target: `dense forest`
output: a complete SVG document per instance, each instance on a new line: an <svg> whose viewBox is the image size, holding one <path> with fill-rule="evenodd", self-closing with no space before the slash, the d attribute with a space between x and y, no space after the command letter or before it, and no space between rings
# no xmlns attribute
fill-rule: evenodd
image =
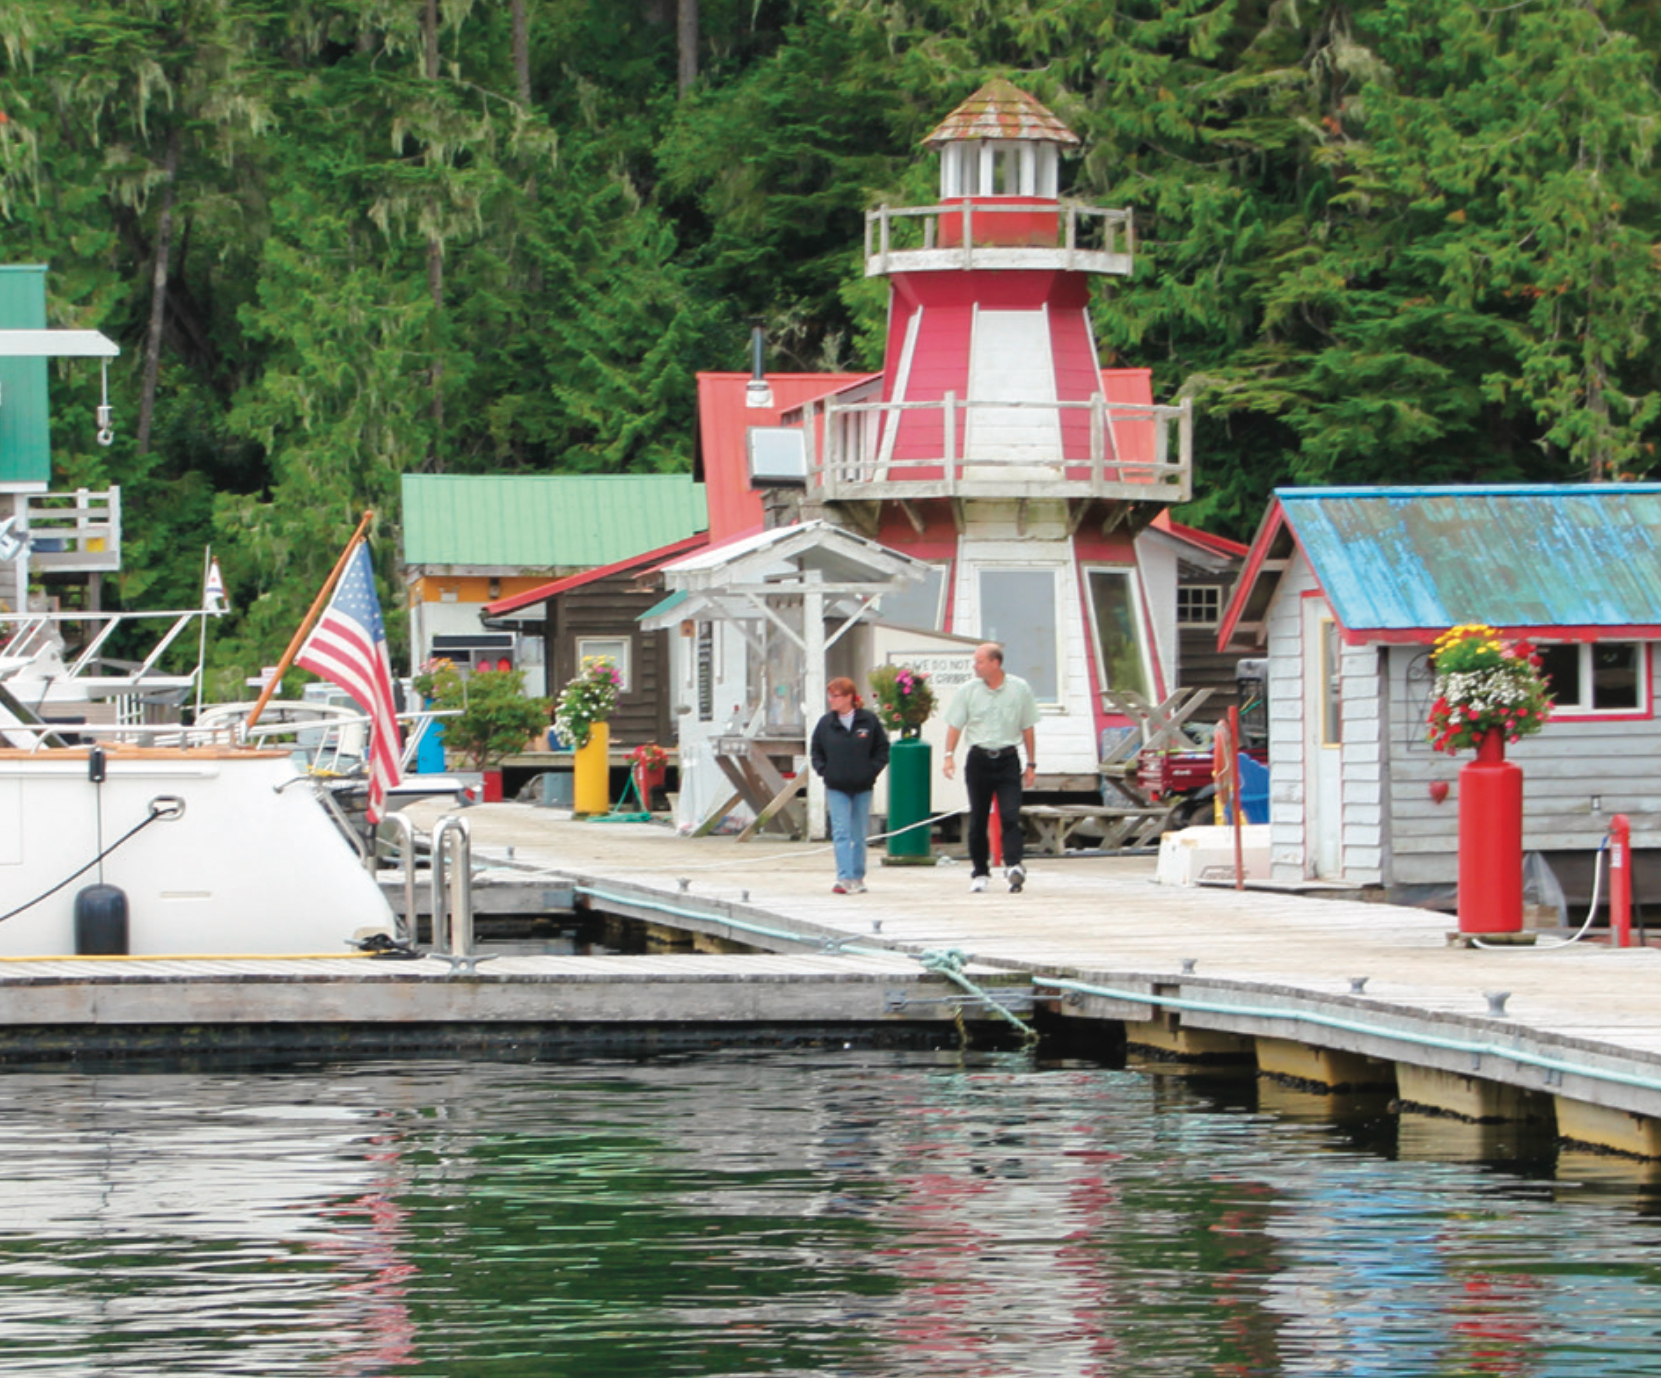
<svg viewBox="0 0 1661 1378"><path fill-rule="evenodd" d="M1661 427L1656 68L1661 8L1632 0L653 0L0 0L0 214L7 263L48 263L51 324L104 330L123 346L112 380L119 438L106 450L93 443L96 382L65 363L57 393L55 486L123 484L128 560L107 605L194 606L205 544L220 554L236 611L215 636L217 689L275 657L363 507L373 507L384 598L396 589L398 477L405 472L664 472L689 465L696 370L744 367L748 317L767 320L773 368L869 367L879 361L886 292L861 277L862 214L870 205L932 202L937 171L918 140L989 76L1006 74L1066 119L1085 147L1063 170L1065 194L1135 212L1139 267L1095 306L1105 362L1151 365L1159 400L1191 395L1199 412L1197 498L1180 516L1226 534L1249 535L1273 484L1619 479L1652 474Z"/></svg>

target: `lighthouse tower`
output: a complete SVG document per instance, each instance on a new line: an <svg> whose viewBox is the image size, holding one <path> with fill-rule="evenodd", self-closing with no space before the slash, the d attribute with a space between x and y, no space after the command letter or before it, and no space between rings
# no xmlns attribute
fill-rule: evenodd
<svg viewBox="0 0 1661 1378"><path fill-rule="evenodd" d="M1147 369L1100 368L1089 312L1092 278L1130 274L1134 247L1130 212L1089 206L1059 197L1059 160L1080 141L1053 113L1007 81L994 79L952 112L923 142L940 154L940 199L933 207L876 209L867 215L866 273L890 282L889 330L882 373L811 402L801 412L807 442L807 500L827 517L934 565L939 574L936 628L1005 644L1008 668L1030 680L1045 710L1037 753L1046 776L1092 777L1100 757L1101 729L1122 726L1102 691L1123 688L1157 701L1175 682L1178 541L1153 524L1167 506L1191 496L1190 414L1187 406L1155 406Z"/></svg>

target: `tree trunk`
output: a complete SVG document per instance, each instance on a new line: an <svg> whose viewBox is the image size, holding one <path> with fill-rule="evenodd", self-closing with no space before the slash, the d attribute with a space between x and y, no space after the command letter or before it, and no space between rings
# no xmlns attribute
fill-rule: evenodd
<svg viewBox="0 0 1661 1378"><path fill-rule="evenodd" d="M428 457L429 466L437 469L444 416L442 385L444 372L444 362L436 341L443 305L443 243L435 231L428 236L428 282L434 308L433 334L435 343L430 373L432 433L429 444ZM425 76L431 81L439 78L439 17L438 0L426 0L423 24L425 56Z"/></svg>
<svg viewBox="0 0 1661 1378"><path fill-rule="evenodd" d="M698 0L678 0L677 32L678 50L678 87L680 96L684 97L696 81L698 74L698 55L700 26Z"/></svg>
<svg viewBox="0 0 1661 1378"><path fill-rule="evenodd" d="M164 160L164 177L154 256L151 309L144 354L142 388L136 440L137 453L142 456L149 452L164 322L173 232L173 220L180 138L176 125L169 129Z"/></svg>
<svg viewBox="0 0 1661 1378"><path fill-rule="evenodd" d="M531 97L526 0L512 0L511 9L512 37L512 58L516 81L517 96L522 105L529 105Z"/></svg>

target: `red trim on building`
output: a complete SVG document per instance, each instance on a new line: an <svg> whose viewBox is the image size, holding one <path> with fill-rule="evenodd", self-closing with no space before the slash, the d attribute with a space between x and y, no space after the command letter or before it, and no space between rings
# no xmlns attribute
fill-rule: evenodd
<svg viewBox="0 0 1661 1378"><path fill-rule="evenodd" d="M702 532L665 546L603 566L584 571L484 605L483 616L499 616L547 599L611 575L656 565L703 547L710 542L709 532Z"/></svg>

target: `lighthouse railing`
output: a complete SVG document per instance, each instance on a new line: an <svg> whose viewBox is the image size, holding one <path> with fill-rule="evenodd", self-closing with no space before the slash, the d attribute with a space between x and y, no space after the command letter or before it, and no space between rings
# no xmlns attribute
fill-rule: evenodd
<svg viewBox="0 0 1661 1378"><path fill-rule="evenodd" d="M879 207L867 213L864 244L867 277L907 270L1039 267L1055 267L1098 273L1129 274L1135 253L1132 212L1041 198L998 199L978 197L924 207Z"/></svg>
<svg viewBox="0 0 1661 1378"><path fill-rule="evenodd" d="M1187 400L1177 406L1111 402L1099 393L1084 401L969 400L948 391L941 399L897 402L824 402L823 446L809 444L807 481L827 500L870 498L887 488L919 496L995 492L1000 485L1043 484L1052 495L1185 501L1191 494L1192 410ZM1081 416L1084 425L1067 425L1068 416Z"/></svg>

